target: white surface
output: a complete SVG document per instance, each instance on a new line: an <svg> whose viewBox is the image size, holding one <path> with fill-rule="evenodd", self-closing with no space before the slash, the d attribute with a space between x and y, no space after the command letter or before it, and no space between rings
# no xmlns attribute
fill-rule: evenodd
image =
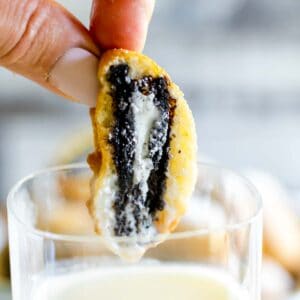
<svg viewBox="0 0 300 300"><path fill-rule="evenodd" d="M288 300L300 300L300 291L296 293L291 296Z"/></svg>
<svg viewBox="0 0 300 300"><path fill-rule="evenodd" d="M267 300L283 300L287 299L293 288L294 283L291 275L282 267L276 262L268 259L264 259L262 267L262 299Z"/></svg>

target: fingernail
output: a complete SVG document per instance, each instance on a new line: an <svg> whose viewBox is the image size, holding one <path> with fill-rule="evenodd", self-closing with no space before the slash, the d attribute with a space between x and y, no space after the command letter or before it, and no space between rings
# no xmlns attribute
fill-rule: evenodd
<svg viewBox="0 0 300 300"><path fill-rule="evenodd" d="M68 97L74 100L91 106L95 106L99 87L99 83L97 77L99 59L94 55L86 50L79 48L74 48L69 50L59 59L50 73L49 78L50 83Z"/></svg>

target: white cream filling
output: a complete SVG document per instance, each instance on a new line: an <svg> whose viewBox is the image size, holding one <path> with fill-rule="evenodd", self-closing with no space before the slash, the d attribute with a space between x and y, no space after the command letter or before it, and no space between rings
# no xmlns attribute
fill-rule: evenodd
<svg viewBox="0 0 300 300"><path fill-rule="evenodd" d="M133 165L133 184L135 185L139 184L142 194L143 199L146 200L148 190L148 186L147 182L153 167L152 159L149 158L149 143L151 131L155 122L160 119L160 112L154 104L153 102L154 98L154 94L145 95L138 91L132 94L132 107L134 115L136 148L135 149L135 159ZM131 237L139 238L139 242L147 242L151 240L156 231L154 226L151 224L150 228L140 225L138 229L140 233L138 234L133 233ZM134 227L135 219L133 214L134 208L134 204L128 204L125 209L124 213L128 222ZM149 212L145 206L144 208L144 203L140 203L140 214L149 218Z"/></svg>
<svg viewBox="0 0 300 300"><path fill-rule="evenodd" d="M136 139L137 142L136 147L135 159L133 167L134 169L134 173L133 178L134 184L140 183L144 199L148 191L147 181L149 177L150 173L153 168L152 160L148 157L149 155L149 143L151 130L156 120L159 120L160 114L157 108L153 103L154 95L152 94L144 96L140 91L134 93L132 97L133 102L132 106L135 117L135 121Z"/></svg>
<svg viewBox="0 0 300 300"><path fill-rule="evenodd" d="M140 259L144 253L145 249L137 244L134 240L125 244L123 243L119 243L115 236L114 231L114 227L116 223L115 212L113 205L117 194L118 188L118 179L116 174L111 174L107 176L99 190L97 197L97 218L99 222L101 230L101 234L108 248L125 260L128 261L136 261ZM127 206L125 213L130 217L131 221L135 221L132 212L128 211L128 207Z"/></svg>
<svg viewBox="0 0 300 300"><path fill-rule="evenodd" d="M133 166L134 173L133 176L133 180L134 184L139 184L142 194L143 199L146 200L147 195L148 191L148 186L147 182L151 172L154 168L153 164L152 159L149 158L149 144L151 131L155 122L160 119L160 113L158 109L153 102L154 98L154 94L145 95L138 91L132 94L132 106L135 118L136 146L135 160ZM150 239L156 231L153 225L148 229L143 227L139 228L141 235L144 239ZM145 207L141 207L141 213L146 215L150 214Z"/></svg>
<svg viewBox="0 0 300 300"><path fill-rule="evenodd" d="M118 189L118 179L116 174L111 174L105 178L102 185L99 190L97 197L97 218L99 222L101 230L102 236L106 238L114 235L115 213L113 207L114 201L116 197Z"/></svg>
<svg viewBox="0 0 300 300"><path fill-rule="evenodd" d="M117 174L111 174L111 176L107 177L99 191L97 198L98 208L97 216L101 226L102 234L108 245L112 250L123 258L132 260L139 259L144 253L147 246L142 246L141 243L147 243L151 241L157 232L155 227L152 223L148 229L140 224L138 235L134 231L126 243L119 243L115 238L114 228L116 224L116 218L113 206L118 189ZM160 113L153 102L154 98L154 94L144 95L138 91L132 94L132 108L134 113L135 127L135 137L136 141L135 158L133 165L133 184L139 184L144 201L146 199L148 191L148 186L147 182L153 167L152 161L149 157L149 143L151 131L155 122L160 119ZM127 220L134 228L135 224L135 220L133 212L134 208L134 204L128 204L122 213L126 215ZM140 203L140 214L149 217L149 211L145 208L144 203Z"/></svg>

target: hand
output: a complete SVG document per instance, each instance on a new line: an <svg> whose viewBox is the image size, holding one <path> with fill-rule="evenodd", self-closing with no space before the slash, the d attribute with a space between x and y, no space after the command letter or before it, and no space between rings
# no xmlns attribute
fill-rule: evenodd
<svg viewBox="0 0 300 300"><path fill-rule="evenodd" d="M52 0L0 0L0 65L12 71L20 74L61 95L78 102L93 106L97 98L98 86L97 75L98 61L102 50L110 48L124 48L139 51L143 49L148 27L154 7L154 0L94 0L91 18L90 32L72 15L60 5ZM82 0L80 5L84 5Z"/></svg>

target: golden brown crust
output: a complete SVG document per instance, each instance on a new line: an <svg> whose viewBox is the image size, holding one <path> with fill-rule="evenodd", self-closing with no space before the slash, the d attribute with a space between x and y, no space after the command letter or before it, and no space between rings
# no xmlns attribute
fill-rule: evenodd
<svg viewBox="0 0 300 300"><path fill-rule="evenodd" d="M158 224L160 233L174 230L178 223L181 216L185 213L187 206L187 202L193 191L195 185L197 174L197 167L196 163L197 159L197 143L195 126L192 114L187 103L184 99L182 93L174 83L171 83L170 89L172 92L171 96L176 99L176 107L171 132L170 155L168 169L168 173L164 198L167 204L176 208L177 213L177 217L172 219L168 211L164 210L157 215L159 220ZM171 222L166 221L171 218Z"/></svg>
<svg viewBox="0 0 300 300"><path fill-rule="evenodd" d="M108 141L109 135L115 122L114 118L112 98L110 94L110 85L105 79L111 65L122 63L127 63L130 67L130 77L137 79L147 76L167 78L168 88L171 98L175 99L176 103L171 131L170 153L164 198L167 208L157 214L156 226L159 232L163 233L172 231L178 223L181 217L185 212L188 199L191 195L196 181L196 132L192 114L186 102L183 97L183 93L179 89L171 80L169 76L166 72L147 56L135 52L118 49L114 49L104 53L101 60L98 73L100 84L100 91L96 108L91 111L91 115L95 139L95 153L89 158L89 162L95 175L92 184L92 188L94 195L100 190L105 178L116 172L112 156L113 150ZM99 223L96 212L97 204L97 196L89 202L89 207L96 223ZM98 161L93 157L101 157L101 163L99 167Z"/></svg>

